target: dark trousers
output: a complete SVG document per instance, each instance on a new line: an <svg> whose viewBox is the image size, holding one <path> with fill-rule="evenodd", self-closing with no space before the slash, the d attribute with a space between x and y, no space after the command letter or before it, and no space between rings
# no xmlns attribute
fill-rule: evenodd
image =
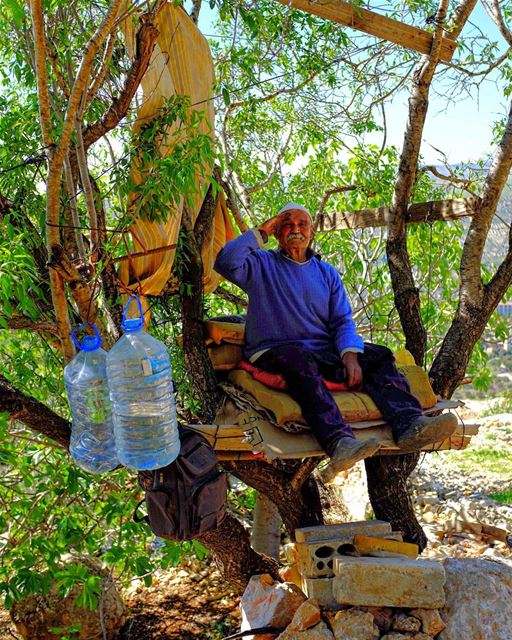
<svg viewBox="0 0 512 640"><path fill-rule="evenodd" d="M330 391L326 388L323 379L339 382L344 382L345 375L343 363L339 357L334 354L326 353L318 354L295 345L283 345L269 349L254 362L255 366L270 372L282 374L288 386L288 393L300 406L305 420L324 450L331 456L340 437L353 435L351 427L345 423ZM357 354L363 375L362 391L370 395L386 421L391 425L393 435L395 439L423 412L418 400L412 395L406 378L398 372L392 353L388 348L365 342L364 353Z"/></svg>

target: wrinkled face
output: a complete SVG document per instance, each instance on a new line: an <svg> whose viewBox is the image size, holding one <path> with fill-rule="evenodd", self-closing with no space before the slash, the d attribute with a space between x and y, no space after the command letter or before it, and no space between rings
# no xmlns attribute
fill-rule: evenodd
<svg viewBox="0 0 512 640"><path fill-rule="evenodd" d="M291 210L285 214L284 218L279 227L276 236L279 242L279 247L285 251L292 249L305 251L311 243L314 235L314 231L311 217L306 212L299 210Z"/></svg>

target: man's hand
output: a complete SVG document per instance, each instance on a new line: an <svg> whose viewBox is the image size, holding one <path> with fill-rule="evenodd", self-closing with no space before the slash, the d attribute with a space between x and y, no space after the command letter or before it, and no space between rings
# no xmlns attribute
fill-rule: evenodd
<svg viewBox="0 0 512 640"><path fill-rule="evenodd" d="M349 388L354 388L359 386L362 382L362 370L359 364L358 360L357 353L353 352L347 352L342 356L342 361L345 368L346 378L346 383Z"/></svg>
<svg viewBox="0 0 512 640"><path fill-rule="evenodd" d="M262 231L266 234L268 238L276 233L279 228L280 224L284 217L287 212L282 213L277 215L264 222L263 224L259 225L258 230Z"/></svg>

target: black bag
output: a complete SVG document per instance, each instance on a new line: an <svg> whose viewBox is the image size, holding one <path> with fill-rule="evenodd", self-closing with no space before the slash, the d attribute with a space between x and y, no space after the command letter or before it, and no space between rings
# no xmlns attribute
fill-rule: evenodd
<svg viewBox="0 0 512 640"><path fill-rule="evenodd" d="M202 533L218 527L226 515L227 489L227 475L218 470L216 457L212 447L202 435L189 428L179 426L181 446L180 453L175 461L165 467L156 470L139 472L139 484L145 491L145 498L136 507L133 518L137 522L146 521L157 536L178 541L193 539ZM137 512L140 506L145 500L148 516L139 516Z"/></svg>

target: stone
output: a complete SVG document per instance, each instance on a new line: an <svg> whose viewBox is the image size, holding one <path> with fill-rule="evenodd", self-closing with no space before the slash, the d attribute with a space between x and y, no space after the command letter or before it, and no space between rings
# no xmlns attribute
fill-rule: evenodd
<svg viewBox="0 0 512 640"><path fill-rule="evenodd" d="M375 640L380 637L380 633L376 624L374 624L374 616L369 612L353 608L346 610L337 612L331 622L331 626L335 640Z"/></svg>
<svg viewBox="0 0 512 640"><path fill-rule="evenodd" d="M334 640L334 637L325 622L321 621L319 624L309 629L302 631L291 628L291 626L287 628L284 632L277 636L276 640ZM257 636L257 639L261 638L263 636Z"/></svg>
<svg viewBox="0 0 512 640"><path fill-rule="evenodd" d="M434 636L442 631L446 626L441 617L438 610L434 609L433 610L423 609L414 609L408 613L421 621L421 631L431 636Z"/></svg>
<svg viewBox="0 0 512 640"><path fill-rule="evenodd" d="M414 617L407 615L403 613L399 613L393 618L392 628L394 631L410 633L415 633L421 630L421 621Z"/></svg>
<svg viewBox="0 0 512 640"><path fill-rule="evenodd" d="M334 578L302 578L302 591L310 598L314 598L318 601L322 608L338 610L340 607L335 599L333 591Z"/></svg>
<svg viewBox="0 0 512 640"><path fill-rule="evenodd" d="M415 640L434 640L432 636L428 634L421 632L412 635L411 637Z"/></svg>
<svg viewBox="0 0 512 640"><path fill-rule="evenodd" d="M401 640L408 639L410 640L412 636L408 634L404 635L405 634L395 632L391 632L383 636L381 636L381 640Z"/></svg>
<svg viewBox="0 0 512 640"><path fill-rule="evenodd" d="M296 586L290 583L280 583L276 581L268 574L262 574L251 577L242 597L240 604L242 615L241 632L259 627L271 626L279 628L286 628L291 622L296 611L307 598L303 592ZM275 635L258 635L256 640L272 640Z"/></svg>
<svg viewBox="0 0 512 640"><path fill-rule="evenodd" d="M309 599L296 610L292 620L284 632L279 635L277 640L334 640L332 633L321 619L321 614L318 602L314 599Z"/></svg>
<svg viewBox="0 0 512 640"><path fill-rule="evenodd" d="M321 614L318 603L315 599L311 598L302 604L296 611L292 620L292 623L295 628L299 630L305 630L318 624L321 620Z"/></svg>
<svg viewBox="0 0 512 640"><path fill-rule="evenodd" d="M279 574L283 581L292 583L296 585L300 589L302 589L302 577L299 571L296 563L290 565L286 565L280 569Z"/></svg>
<svg viewBox="0 0 512 640"><path fill-rule="evenodd" d="M392 532L391 526L388 522L377 520L371 520L331 525L323 525L300 528L295 530L296 542L316 542L328 540L348 539L351 541L355 534L382 536L383 537Z"/></svg>
<svg viewBox="0 0 512 640"><path fill-rule="evenodd" d="M10 611L10 615L20 635L27 640L56 640L61 636L50 632L49 629L55 627L65 628L80 624L80 630L72 636L78 640L85 640L91 638L103 638L111 640L117 637L118 633L125 621L125 609L121 598L109 572L98 559L87 557L73 557L61 564L63 569L72 565L80 565L86 567L90 575L100 577L102 589L101 606L92 611L78 606L75 601L82 589L77 585L67 596L62 597L53 585L46 594L33 593L15 603Z"/></svg>
<svg viewBox="0 0 512 640"><path fill-rule="evenodd" d="M333 588L334 598L340 604L371 606L383 606L417 608L441 608L444 604L445 598L443 589L445 578L443 566L439 562L428 560L415 560L403 558L357 558L347 557L334 560L335 578Z"/></svg>
<svg viewBox="0 0 512 640"><path fill-rule="evenodd" d="M442 561L446 572L446 606L440 613L447 627L437 636L436 640L482 640L510 640L512 636L512 563L505 561L498 562L479 558L447 558Z"/></svg>
<svg viewBox="0 0 512 640"><path fill-rule="evenodd" d="M373 615L375 624L377 625L380 631L385 633L391 629L394 613L394 609L387 607L365 607L366 611L367 610Z"/></svg>

